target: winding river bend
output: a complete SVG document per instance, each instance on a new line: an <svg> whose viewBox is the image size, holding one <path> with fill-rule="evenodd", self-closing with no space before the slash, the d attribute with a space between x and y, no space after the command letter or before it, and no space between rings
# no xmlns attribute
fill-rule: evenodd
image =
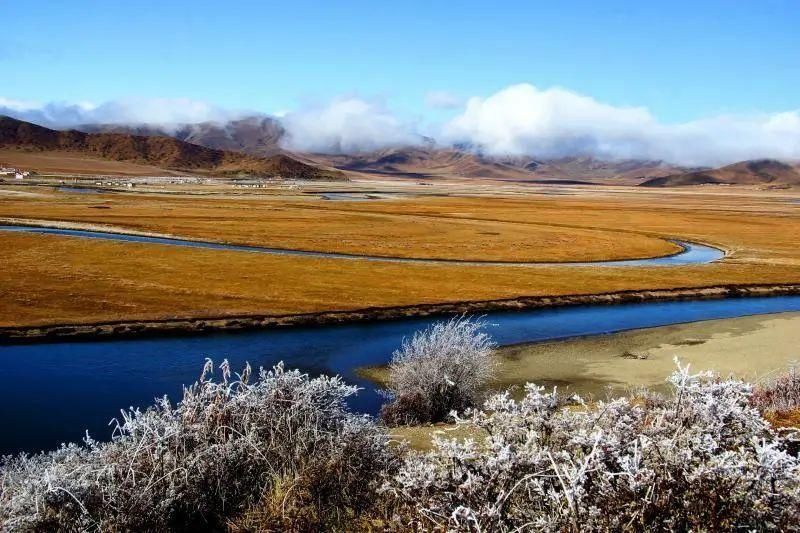
<svg viewBox="0 0 800 533"><path fill-rule="evenodd" d="M329 326L225 332L185 336L82 341L70 340L36 344L0 345L0 372L4 377L4 386L0 390L0 418L11 431L0 432L0 454L50 449L68 441L81 441L87 429L94 438L103 439L110 437L109 421L119 415L119 408L149 406L155 398L166 394L174 400L180 399L182 387L197 379L205 356L219 362L226 357L236 369L248 361L255 367L269 367L283 360L287 367L299 368L311 374L338 374L364 388L352 402L354 410L375 414L382 402L373 385L356 375L356 368L386 363L403 338L435 321L435 317ZM612 306L583 306L490 313L485 316L489 332L500 345L548 340L693 321L800 310L800 295L716 300L637 303ZM385 261L409 263L454 263L478 266L501 265L530 267L559 266L661 267L709 263L724 258L724 251L702 244L674 241L684 249L676 255L647 259L569 263L502 262L459 261L369 256L236 245L165 237L36 226L4 225L0 230L170 246L352 260Z"/></svg>
<svg viewBox="0 0 800 533"><path fill-rule="evenodd" d="M454 264L473 266L520 266L524 267L567 266L581 267L592 266L619 267L674 266L709 263L722 259L725 255L725 251L706 245L674 240L682 249L678 254L652 258L621 260L578 262L526 262L504 261L480 261L449 259L434 259L391 257L331 252L310 251L230 244L174 238L110 232L18 225L0 225L0 231L19 232L54 235L68 237L98 239L126 242L220 250L333 259L362 260L401 263Z"/></svg>
<svg viewBox="0 0 800 533"><path fill-rule="evenodd" d="M88 430L95 439L107 439L110 434L109 421L119 415L119 409L131 406L147 407L157 397L167 394L173 401L180 398L182 385L192 383L199 375L204 358L209 356L218 363L227 357L236 370L248 361L255 367L269 367L283 360L288 368L300 368L312 374L340 374L348 381L364 387L352 403L352 408L369 413L377 413L381 400L372 385L354 374L358 367L386 363L403 338L436 320L428 318L319 327L227 332L189 336L90 341L76 341L0 346L0 374L4 379L0 391L0 419L5 424L0 436L0 454L23 450L31 452L55 447L65 441L80 441ZM800 296L639 303L610 306L585 306L491 313L485 316L489 332L500 345L615 332L623 330L703 320L788 311L800 311Z"/></svg>

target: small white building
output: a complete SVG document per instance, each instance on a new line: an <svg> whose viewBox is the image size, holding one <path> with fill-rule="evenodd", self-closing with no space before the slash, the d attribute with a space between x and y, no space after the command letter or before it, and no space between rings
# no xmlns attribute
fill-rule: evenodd
<svg viewBox="0 0 800 533"><path fill-rule="evenodd" d="M20 180L24 179L26 177L27 173L26 173L18 171L14 173L14 178Z"/></svg>

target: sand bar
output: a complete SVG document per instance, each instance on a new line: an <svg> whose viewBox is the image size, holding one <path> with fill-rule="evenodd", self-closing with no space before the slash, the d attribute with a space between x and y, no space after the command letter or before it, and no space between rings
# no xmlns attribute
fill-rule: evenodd
<svg viewBox="0 0 800 533"><path fill-rule="evenodd" d="M505 386L531 381L545 385L558 385L585 395L604 396L609 387L614 394L622 393L632 387L644 386L658 390L666 390L665 379L674 368L673 358L677 357L695 370L712 370L724 376L733 375L752 381L757 381L787 368L792 362L800 361L800 313L791 312L690 323L551 342L515 345L499 349L502 360L498 385Z"/></svg>

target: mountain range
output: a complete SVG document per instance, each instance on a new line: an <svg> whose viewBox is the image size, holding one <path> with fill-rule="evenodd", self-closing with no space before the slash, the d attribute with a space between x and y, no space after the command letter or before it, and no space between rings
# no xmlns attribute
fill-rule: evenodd
<svg viewBox="0 0 800 533"><path fill-rule="evenodd" d="M145 136L166 136L185 142L219 150L236 151L259 157L268 157L281 153L280 141L285 135L285 131L280 122L273 118L265 116L250 116L222 123L210 122L165 126L146 124L130 125L108 124L87 124L76 126L75 129L88 133L112 133Z"/></svg>
<svg viewBox="0 0 800 533"><path fill-rule="evenodd" d="M760 159L740 162L714 169L710 169L687 172L658 177L645 181L641 185L651 187L664 187L723 184L732 185L785 186L795 186L800 185L800 164L786 162L770 159Z"/></svg>
<svg viewBox="0 0 800 533"><path fill-rule="evenodd" d="M525 156L489 156L474 147L438 146L434 140L426 139L418 146L398 147L352 154L297 153L285 150L282 146L287 134L279 119L256 115L220 123L210 122L164 126L149 124L86 124L67 131L57 131L7 117L0 117L0 147L21 150L74 152L104 159L142 163L173 170L220 174L278 175L299 179L344 179L347 174L422 179L444 177L559 184L604 184L667 187L722 184L779 187L800 185L800 164L769 159L746 161L718 168L688 168L663 162L637 159L605 160L583 156L542 159Z"/></svg>
<svg viewBox="0 0 800 533"><path fill-rule="evenodd" d="M660 161L633 160L603 161L588 157L578 157L544 160L527 157L492 157L483 155L472 147L438 147L433 139L425 138L419 146L396 147L369 152L349 154L292 153L283 149L281 144L287 133L278 119L265 116L250 116L222 123L210 122L164 126L152 125L86 124L75 128L88 133L115 133L119 134L168 136L187 142L215 149L237 151L260 157L283 153L311 165L337 168L346 172L412 178L449 177L480 178L513 181L541 181L563 183L600 181L604 183L633 184L652 178L670 175L686 170Z"/></svg>
<svg viewBox="0 0 800 533"><path fill-rule="evenodd" d="M141 164L165 169L196 173L218 175L244 175L295 179L316 180L347 179L341 171L322 168L302 162L283 153L262 157L235 151L214 148L184 141L170 136L153 135L151 131L143 130L139 133L106 132L92 133L75 130L59 131L3 116L0 119L0 148L4 148L3 159L13 159L13 152L38 152L52 154L78 155L97 159Z"/></svg>

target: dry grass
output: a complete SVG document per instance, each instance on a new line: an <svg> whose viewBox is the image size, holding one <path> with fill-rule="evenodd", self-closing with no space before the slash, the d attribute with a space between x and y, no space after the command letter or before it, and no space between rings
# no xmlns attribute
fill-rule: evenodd
<svg viewBox="0 0 800 533"><path fill-rule="evenodd" d="M800 428L800 408L789 411L781 412L769 412L764 414L765 418L776 428Z"/></svg>
<svg viewBox="0 0 800 533"><path fill-rule="evenodd" d="M482 198L434 198L372 202L294 201L268 197L236 199L124 194L103 196L55 194L43 197L0 197L0 216L93 222L209 239L276 246L395 255L496 259L603 259L670 252L669 244L652 236L677 237L719 244L734 253L719 264L669 268L489 267L387 263L279 256L76 239L52 236L0 233L3 267L0 271L0 326L252 314L282 314L516 297L735 284L800 282L800 211L752 193L741 195L672 194L663 191L659 196L599 194L578 197ZM99 203L112 209L90 209Z"/></svg>
<svg viewBox="0 0 800 533"><path fill-rule="evenodd" d="M402 202L380 202L378 206L366 210L355 203L316 201L288 201L284 199L242 199L179 197L164 195L120 194L93 195L57 193L33 199L3 201L0 205L0 217L13 217L107 224L130 229L166 233L200 239L282 248L405 257L513 261L574 261L631 258L665 255L679 251L679 247L667 241L639 234L605 230L568 228L543 224L530 224L505 211L508 203L496 200L499 218L492 221L485 211L473 218L465 216L483 202L478 200L425 199Z"/></svg>
<svg viewBox="0 0 800 533"><path fill-rule="evenodd" d="M9 149L0 149L0 160L5 164L26 169L35 169L41 173L51 172L56 173L128 175L143 176L163 176L185 174L179 172L171 171L150 165L93 158L81 153L59 152L31 152Z"/></svg>

